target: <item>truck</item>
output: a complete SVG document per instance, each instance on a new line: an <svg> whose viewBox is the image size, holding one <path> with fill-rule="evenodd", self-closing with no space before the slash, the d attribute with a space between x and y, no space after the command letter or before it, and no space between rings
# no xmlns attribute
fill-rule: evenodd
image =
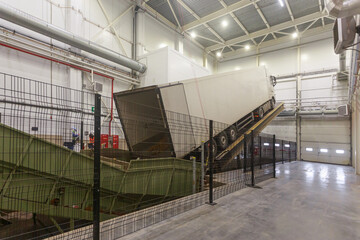
<svg viewBox="0 0 360 240"><path fill-rule="evenodd" d="M242 130L249 124L262 118L270 110L274 108L275 102L274 87L276 83L276 78L267 74L265 67L258 67L245 70L234 71L185 80L173 83L150 86L114 93L114 99L125 137L129 150L135 153L140 157L170 157L185 158L190 157L189 153L196 151L203 142L208 146L209 140L209 120L214 120L214 135L213 150L214 154L225 149L240 136Z"/></svg>

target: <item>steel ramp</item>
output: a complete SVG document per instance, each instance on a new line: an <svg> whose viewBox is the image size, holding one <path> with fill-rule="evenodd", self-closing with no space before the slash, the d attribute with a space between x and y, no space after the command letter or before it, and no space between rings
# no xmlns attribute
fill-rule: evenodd
<svg viewBox="0 0 360 240"><path fill-rule="evenodd" d="M215 158L216 161L221 161L221 165L220 167L221 169L226 168L229 164L229 163L233 161L236 156L240 154L241 150L243 149L244 137L245 135L249 135L253 130L254 132L254 136L258 135L270 122L284 110L284 103L280 103L278 106L269 112L260 120L256 122L251 126L247 128L243 134L242 134L231 144L223 151L218 154Z"/></svg>

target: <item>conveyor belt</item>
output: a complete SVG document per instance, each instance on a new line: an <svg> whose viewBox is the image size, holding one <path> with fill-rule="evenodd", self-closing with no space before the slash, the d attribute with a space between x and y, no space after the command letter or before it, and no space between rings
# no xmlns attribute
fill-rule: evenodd
<svg viewBox="0 0 360 240"><path fill-rule="evenodd" d="M92 220L92 197L93 169L93 158L87 156L2 124L0 126L0 209L8 211L20 211L58 217ZM191 194L193 181L193 162L186 160L171 158L159 158L157 159L150 159L132 160L126 168L121 164L115 161L111 162L102 160L101 165L101 218L106 219L159 202ZM197 176L201 175L199 163L197 169Z"/></svg>
<svg viewBox="0 0 360 240"><path fill-rule="evenodd" d="M230 145L223 151L216 156L215 159L217 161L222 161L222 167L226 167L237 155L239 155L242 148L238 145L243 145L244 135L250 134L252 130L253 132L254 130L254 136L258 135L270 122L284 110L284 105L285 104L281 103L271 111L266 114L262 119L256 122L251 126L242 134Z"/></svg>

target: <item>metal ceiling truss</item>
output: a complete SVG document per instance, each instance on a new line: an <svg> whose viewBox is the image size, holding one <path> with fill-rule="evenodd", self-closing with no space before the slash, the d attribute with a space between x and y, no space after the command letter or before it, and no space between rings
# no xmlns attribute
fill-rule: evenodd
<svg viewBox="0 0 360 240"><path fill-rule="evenodd" d="M201 19L199 15L198 15L188 6L181 0L177 0L178 3L185 9L194 17L198 20L197 21ZM223 45L225 42L225 40L214 30L205 22L200 25L203 25L214 35L222 42ZM231 46L228 46L233 52L234 50ZM182 29L183 29L184 32L186 24Z"/></svg>
<svg viewBox="0 0 360 240"><path fill-rule="evenodd" d="M247 41L251 38L256 38L261 37L265 35L274 33L275 32L280 32L291 27L309 22L320 19L321 18L327 16L327 13L323 12L318 12L307 15L296 19L282 23L277 25L271 26L268 28L257 31L244 36L238 37L227 41L223 44L216 44L212 46L206 48L207 51L213 51L217 50L221 48L225 45L232 45Z"/></svg>
<svg viewBox="0 0 360 240"><path fill-rule="evenodd" d="M323 27L322 26L306 30L306 33L304 30L300 35L304 38L312 36L316 34L321 34L332 31L332 24L328 24ZM284 36L277 39L275 39L264 42L262 41L266 38L266 34L257 48L260 49L269 47L282 44L289 42L289 36ZM223 57L229 59L236 57L238 57L241 50L239 49L234 52L230 52L226 53L223 54ZM261 54L263 53L258 53Z"/></svg>

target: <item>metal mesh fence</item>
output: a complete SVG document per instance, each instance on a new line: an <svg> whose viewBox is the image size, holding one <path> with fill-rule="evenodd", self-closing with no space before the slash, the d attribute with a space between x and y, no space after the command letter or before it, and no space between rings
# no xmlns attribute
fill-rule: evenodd
<svg viewBox="0 0 360 240"><path fill-rule="evenodd" d="M136 98L125 101L115 101L111 98L101 97L101 106L99 110L95 104L96 95L86 90L81 91L14 76L0 73L0 239L43 239L49 237L56 239L83 239L92 238L94 219L101 219L100 234L105 239L119 237L153 224L208 202L211 194L213 201L225 195L274 176L274 163L296 160L296 144L276 139L271 135L261 134L255 131L249 135L249 129L257 122L250 118L246 118L247 123L240 127L214 121L211 128L210 120L181 112L167 111L159 101L152 101L156 95L149 94L149 100L141 102ZM96 126L94 113L100 111L100 123ZM97 190L99 194L100 204L98 212L95 203ZM97 161L97 142L99 142L100 156ZM100 132L99 139L94 138L98 128ZM99 160L99 176L95 164ZM100 184L98 189L95 183L98 178Z"/></svg>

